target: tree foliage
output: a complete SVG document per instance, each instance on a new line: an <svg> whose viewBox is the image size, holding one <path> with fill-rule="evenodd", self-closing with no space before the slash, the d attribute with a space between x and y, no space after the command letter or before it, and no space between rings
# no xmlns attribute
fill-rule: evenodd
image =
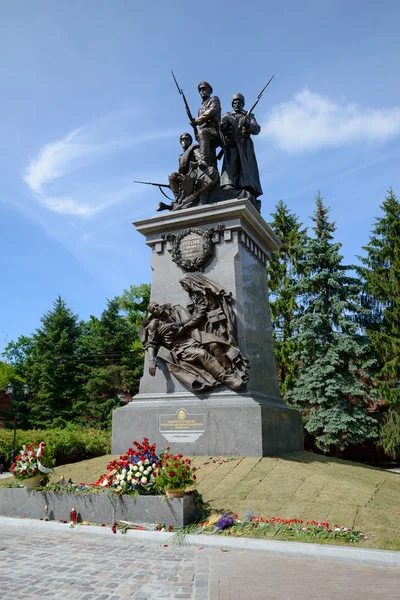
<svg viewBox="0 0 400 600"><path fill-rule="evenodd" d="M0 361L0 391L5 391L8 384L11 383L17 383L21 381L21 379L18 375L16 368L10 364L6 363L7 362Z"/></svg>
<svg viewBox="0 0 400 600"><path fill-rule="evenodd" d="M391 404L400 405L400 390L398 386L400 379L400 204L391 188L381 207L384 214L377 219L368 243L363 249L366 253L366 257L359 257L363 265L359 270L365 281L365 290L369 299L375 307L375 319L367 323L367 330L377 357L379 368L376 377L379 382L379 389L386 401Z"/></svg>
<svg viewBox="0 0 400 600"><path fill-rule="evenodd" d="M41 318L41 325L30 337L22 336L15 342L10 342L4 352L8 362L3 369L5 380L13 372L15 381L28 382L31 389L31 396L19 404L20 424L37 428L63 426L70 422L97 427L110 427L112 410L136 393L143 368L143 351L138 334L139 325L146 313L150 292L150 285L144 284L124 291L121 296L108 301L105 309L99 318L93 316L86 322L79 319L59 296L51 309Z"/></svg>
<svg viewBox="0 0 400 600"><path fill-rule="evenodd" d="M293 327L295 332L294 339L297 348L293 355L299 366L299 372L292 391L287 395L294 406L304 412L307 418L306 429L314 435L318 447L325 451L336 449L342 450L349 444L361 442L374 434L375 420L367 414L366 402L375 398L368 371L374 361L370 358L368 341L359 330L356 317L367 310L360 305L361 284L358 278L349 276L350 267L342 265L342 257L339 252L340 244L334 242L335 224L328 220L329 210L324 205L319 193L316 199L316 211L313 217L315 238L309 238L306 248L306 258L301 261L303 271L294 289L301 299L302 311L294 319Z"/></svg>
<svg viewBox="0 0 400 600"><path fill-rule="evenodd" d="M136 353L131 349L135 334L132 324L121 314L118 297L107 302L107 306L99 319L92 316L88 323L84 325L84 332L82 340L83 355L78 356L79 370L79 376L82 383L81 392L74 406L75 417L79 417L80 421L93 425L101 425L110 421L112 410L121 405L122 399L126 396L131 396L136 390Z"/></svg>
<svg viewBox="0 0 400 600"><path fill-rule="evenodd" d="M75 366L68 358L76 355L79 344L80 328L78 318L67 306L62 298L58 297L53 304L53 309L45 313L41 320L41 326L33 334L29 354L22 368L24 377L29 383L32 395L28 403L28 419L33 427L41 427L50 424L56 417L60 417L66 421L73 419L73 402L79 392L79 387L75 374Z"/></svg>
<svg viewBox="0 0 400 600"><path fill-rule="evenodd" d="M275 351L278 379L282 396L285 397L287 392L292 388L296 370L296 362L290 358L296 349L293 328L294 318L300 311L294 286L297 282L302 269L299 263L300 259L304 258L304 248L307 237L306 229L302 229L302 225L295 214L290 212L285 202L279 201L272 216L271 226L273 230L281 240L281 247L277 252L273 253L267 267L269 283L271 316L274 330Z"/></svg>
<svg viewBox="0 0 400 600"><path fill-rule="evenodd" d="M362 248L367 254L360 258L363 266L358 269L365 282L365 299L374 309L373 318L366 321L367 332L372 344L378 363L376 377L380 394L390 406L388 415L384 422L381 432L383 446L386 451L395 454L400 454L400 203L392 189L389 189L388 194L380 207L383 214L377 218L367 245Z"/></svg>

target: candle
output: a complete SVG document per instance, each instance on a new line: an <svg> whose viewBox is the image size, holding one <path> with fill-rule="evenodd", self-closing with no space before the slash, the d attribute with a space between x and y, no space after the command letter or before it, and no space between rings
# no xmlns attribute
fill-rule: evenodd
<svg viewBox="0 0 400 600"><path fill-rule="evenodd" d="M70 514L70 523L72 524L76 524L77 522L77 516L76 509L74 508L72 508Z"/></svg>

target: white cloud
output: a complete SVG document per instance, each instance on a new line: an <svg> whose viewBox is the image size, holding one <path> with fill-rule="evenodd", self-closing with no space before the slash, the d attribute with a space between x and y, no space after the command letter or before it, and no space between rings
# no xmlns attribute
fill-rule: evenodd
<svg viewBox="0 0 400 600"><path fill-rule="evenodd" d="M77 200L67 197L50 197L46 196L42 198L42 205L56 213L73 215L80 216L91 216L103 208L101 205L92 206L79 203Z"/></svg>
<svg viewBox="0 0 400 600"><path fill-rule="evenodd" d="M107 134L101 127L103 121L109 126L110 118L104 118L90 126L73 130L61 139L46 144L39 152L36 158L31 159L22 179L34 193L34 197L44 208L60 214L89 217L108 207L119 203L135 193L131 174L112 178L99 163L107 157L122 149L149 143L176 135L174 131L166 130L162 132L147 132L136 135L124 136L114 139L108 139ZM96 176L84 169L89 166L98 167ZM116 157L111 155L110 160Z"/></svg>
<svg viewBox="0 0 400 600"><path fill-rule="evenodd" d="M48 144L43 147L36 159L31 159L23 179L35 193L41 193L46 183L63 175L68 172L72 162L77 159L83 154L85 146L81 142L77 142L76 139L81 130L76 129L60 140ZM86 154L88 151L88 147L86 147Z"/></svg>
<svg viewBox="0 0 400 600"><path fill-rule="evenodd" d="M400 107L380 109L373 109L349 102L344 99L337 101L310 91L304 88L287 102L278 105L273 108L262 129L262 135L269 138L281 149L288 152L295 152L307 150L313 150L324 147L335 147L363 142L384 142L400 134Z"/></svg>

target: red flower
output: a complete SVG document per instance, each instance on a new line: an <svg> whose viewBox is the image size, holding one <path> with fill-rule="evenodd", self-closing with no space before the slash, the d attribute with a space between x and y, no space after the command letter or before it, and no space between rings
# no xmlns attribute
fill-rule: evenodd
<svg viewBox="0 0 400 600"><path fill-rule="evenodd" d="M177 474L173 471L170 471L169 474L170 477L175 477L176 475Z"/></svg>
<svg viewBox="0 0 400 600"><path fill-rule="evenodd" d="M176 468L180 467L179 466L179 465L176 461L174 464L175 469Z"/></svg>

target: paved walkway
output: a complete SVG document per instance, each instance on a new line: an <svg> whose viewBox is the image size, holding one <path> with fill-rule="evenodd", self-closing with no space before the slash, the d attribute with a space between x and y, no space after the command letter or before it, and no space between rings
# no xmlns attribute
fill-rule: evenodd
<svg viewBox="0 0 400 600"><path fill-rule="evenodd" d="M129 598L140 600L390 600L400 600L400 569L356 565L329 561L277 556L253 552L224 552L220 550L146 544L119 534L112 536L75 535L71 532L35 531L22 527L7 527L0 531L0 596L2 600L62 599L75 600L115 600Z"/></svg>

